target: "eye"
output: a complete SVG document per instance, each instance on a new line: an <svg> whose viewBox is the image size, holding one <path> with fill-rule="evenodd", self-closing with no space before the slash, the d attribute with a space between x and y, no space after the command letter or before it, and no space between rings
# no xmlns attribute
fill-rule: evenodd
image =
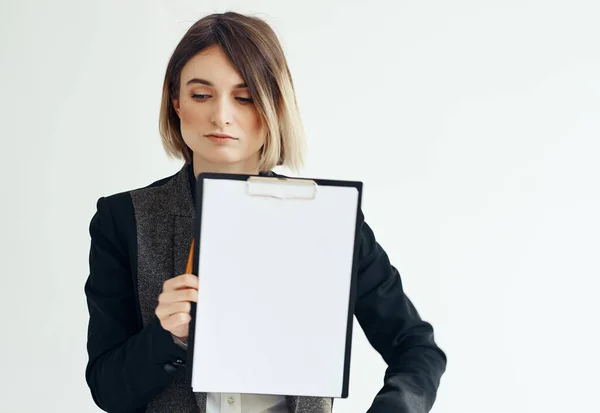
<svg viewBox="0 0 600 413"><path fill-rule="evenodd" d="M206 99L212 96L205 94L192 94L192 98L202 100Z"/></svg>
<svg viewBox="0 0 600 413"><path fill-rule="evenodd" d="M243 103L253 103L253 99L251 98L238 97L235 99Z"/></svg>

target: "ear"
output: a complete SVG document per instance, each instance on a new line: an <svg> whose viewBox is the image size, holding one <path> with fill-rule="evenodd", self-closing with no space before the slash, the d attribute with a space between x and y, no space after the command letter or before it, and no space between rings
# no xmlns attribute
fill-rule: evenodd
<svg viewBox="0 0 600 413"><path fill-rule="evenodd" d="M179 99L173 99L172 102L172 104L178 116L180 117L180 106Z"/></svg>

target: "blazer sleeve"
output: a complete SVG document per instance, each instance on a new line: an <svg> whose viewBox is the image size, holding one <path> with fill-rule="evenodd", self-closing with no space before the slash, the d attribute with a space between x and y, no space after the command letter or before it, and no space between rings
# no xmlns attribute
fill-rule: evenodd
<svg viewBox="0 0 600 413"><path fill-rule="evenodd" d="M88 360L85 376L93 398L98 407L107 412L141 412L149 401L172 382L175 373L185 362L186 351L177 346L168 331L164 330L156 317L143 328L139 314L133 266L136 258L130 251L135 242L135 220L130 198L126 196L115 198L100 198L89 228L91 239L89 258L89 276L85 284L85 291L89 315L87 342ZM114 214L109 205L109 199L113 202Z"/></svg>
<svg viewBox="0 0 600 413"><path fill-rule="evenodd" d="M434 403L441 378L446 368L446 354L436 345L432 326L421 319L416 309L404 292L400 276L396 268L391 265L388 256L376 240L372 230L364 221L364 215L360 212L360 254L355 315L369 342L382 357L388 366L385 373L383 386L373 401L367 413L425 413L430 411Z"/></svg>

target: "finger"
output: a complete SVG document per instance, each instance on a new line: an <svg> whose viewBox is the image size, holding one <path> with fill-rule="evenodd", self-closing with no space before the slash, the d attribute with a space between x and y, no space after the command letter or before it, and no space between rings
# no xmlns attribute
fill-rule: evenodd
<svg viewBox="0 0 600 413"><path fill-rule="evenodd" d="M169 291L187 288L198 288L198 277L193 274L184 274L177 276L167 280L163 285L163 291Z"/></svg>
<svg viewBox="0 0 600 413"><path fill-rule="evenodd" d="M159 319L165 319L173 314L178 313L190 313L191 309L191 303L188 301L182 301L180 302L176 302L168 304L162 305L157 306L155 313Z"/></svg>
<svg viewBox="0 0 600 413"><path fill-rule="evenodd" d="M163 321L161 323L164 329L172 332L177 329L188 324L191 319L191 315L188 313L176 313L171 315Z"/></svg>
<svg viewBox="0 0 600 413"><path fill-rule="evenodd" d="M182 274L165 281L163 285L163 290L167 291L187 288L198 288L198 277L193 274Z"/></svg>
<svg viewBox="0 0 600 413"><path fill-rule="evenodd" d="M188 288L186 289L182 289L169 291L165 291L159 295L158 299L159 305L166 305L177 302L197 302L198 298L198 290L193 288Z"/></svg>

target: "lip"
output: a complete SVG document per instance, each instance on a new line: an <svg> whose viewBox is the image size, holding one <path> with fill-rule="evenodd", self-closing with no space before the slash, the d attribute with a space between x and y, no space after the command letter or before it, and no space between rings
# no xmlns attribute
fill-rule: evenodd
<svg viewBox="0 0 600 413"><path fill-rule="evenodd" d="M236 139L231 136L226 134L218 133L212 133L205 135L206 138L221 139L225 140L229 139L234 140Z"/></svg>

